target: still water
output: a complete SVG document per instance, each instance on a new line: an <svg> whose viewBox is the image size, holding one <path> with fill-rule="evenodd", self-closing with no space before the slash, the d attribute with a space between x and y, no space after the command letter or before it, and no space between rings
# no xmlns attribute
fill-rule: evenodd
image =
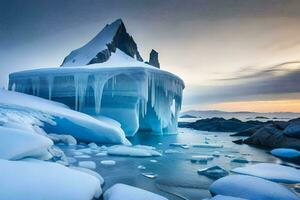
<svg viewBox="0 0 300 200"><path fill-rule="evenodd" d="M158 136L145 133L139 133L129 140L135 145L138 144L154 146L157 150L163 154L161 157L137 158L132 157L110 156L100 156L90 155L92 158L75 158L79 161L91 160L96 162L97 166L96 171L102 175L105 180L104 191L113 184L118 183L123 183L142 188L175 200L180 199L197 200L205 198L210 196L208 189L213 180L207 177L198 174L196 170L218 165L229 171L233 168L246 165L242 163L231 162L233 159L242 157L253 163L263 162L282 163L282 161L269 154L267 150L260 149L246 145L239 145L232 143L232 140L237 139L229 136L230 133L219 133L201 131L185 128L178 128L178 135ZM192 147L186 148L170 146L171 143L182 143L186 144L197 143L205 143L223 145L223 148L206 148ZM215 155L214 158L206 163L194 163L189 159L198 155ZM84 148L84 146L80 145L73 147L62 147L67 156L71 156L71 148ZM117 163L112 166L100 165L101 160L113 160ZM141 173L148 173L157 177L154 178L144 177ZM71 165L77 165L77 162ZM288 165L291 163L283 163Z"/></svg>

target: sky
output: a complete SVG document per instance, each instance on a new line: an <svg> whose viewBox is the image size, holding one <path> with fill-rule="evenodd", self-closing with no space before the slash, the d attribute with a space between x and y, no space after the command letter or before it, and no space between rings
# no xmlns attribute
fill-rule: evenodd
<svg viewBox="0 0 300 200"><path fill-rule="evenodd" d="M294 111L300 112L300 0L253 0L249 1L241 0L163 0L55 0L0 0L0 87L7 87L9 73L21 70L45 67L55 67L61 64L65 56L75 49L84 45L91 39L107 24L119 18L123 20L128 31L133 37L137 44L142 56L146 61L152 48L159 52L159 58L162 69L170 71L181 77L185 83L183 110L198 109L202 110L215 109L230 111L256 111L263 112Z"/></svg>

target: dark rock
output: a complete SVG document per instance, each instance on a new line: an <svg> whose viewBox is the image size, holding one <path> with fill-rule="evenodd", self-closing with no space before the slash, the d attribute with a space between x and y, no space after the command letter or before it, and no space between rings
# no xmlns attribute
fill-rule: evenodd
<svg viewBox="0 0 300 200"><path fill-rule="evenodd" d="M183 115L179 117L181 118L198 118L196 116L185 114L187 115Z"/></svg>
<svg viewBox="0 0 300 200"><path fill-rule="evenodd" d="M257 126L256 126L246 129L230 135L231 136L250 136L254 134L255 132L261 128L263 127L259 125Z"/></svg>
<svg viewBox="0 0 300 200"><path fill-rule="evenodd" d="M290 120L288 126L287 125L283 132L286 136L293 137L300 139L300 118L296 118L298 119Z"/></svg>
<svg viewBox="0 0 300 200"><path fill-rule="evenodd" d="M238 144L243 144L244 142L244 140L243 139L240 139L232 141L233 143Z"/></svg>
<svg viewBox="0 0 300 200"><path fill-rule="evenodd" d="M278 129L283 130L289 125L289 122L283 121L275 121L273 122L272 122Z"/></svg>
<svg viewBox="0 0 300 200"><path fill-rule="evenodd" d="M255 126L264 124L264 122L254 121L250 121L244 122L234 118L230 119L219 118L215 117L215 118L196 120L198 121L182 125L181 127L194 128L192 129L200 130L216 132L237 132L251 128Z"/></svg>
<svg viewBox="0 0 300 200"><path fill-rule="evenodd" d="M289 137L284 134L282 130L278 129L274 124L270 124L265 126L258 130L258 131L248 138L244 140L245 144L262 146L266 147L275 148L289 148L300 149L300 140L298 139Z"/></svg>
<svg viewBox="0 0 300 200"><path fill-rule="evenodd" d="M150 53L149 61L147 62L146 63L155 67L160 68L160 64L158 58L158 52L156 52L153 48L152 51Z"/></svg>

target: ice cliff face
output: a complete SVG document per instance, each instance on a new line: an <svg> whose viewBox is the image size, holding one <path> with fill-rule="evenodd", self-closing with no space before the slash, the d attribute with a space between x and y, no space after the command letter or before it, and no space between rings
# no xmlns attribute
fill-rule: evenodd
<svg viewBox="0 0 300 200"><path fill-rule="evenodd" d="M71 52L64 60L61 66L73 66L88 65L97 63L101 63L105 62L110 58L111 54L116 52L116 49L119 49L125 53L129 56L139 61L144 61L140 55L135 42L133 38L127 32L124 24L120 18L114 22L105 26L100 33L95 36L92 40L82 47Z"/></svg>
<svg viewBox="0 0 300 200"><path fill-rule="evenodd" d="M176 133L177 127L177 117L181 107L182 99L182 91L184 87L183 81L177 76L169 72L159 69L158 54L154 49L150 55L149 64L143 62L132 37L127 33L124 24L120 19L106 26L99 34L84 46L72 52L65 59L61 67L57 68L40 69L18 72L10 74L9 89L33 95L64 103L71 108L91 115L96 117L101 115L112 118L120 123L122 128L127 136L132 136L139 130L145 130L154 132L159 134Z"/></svg>

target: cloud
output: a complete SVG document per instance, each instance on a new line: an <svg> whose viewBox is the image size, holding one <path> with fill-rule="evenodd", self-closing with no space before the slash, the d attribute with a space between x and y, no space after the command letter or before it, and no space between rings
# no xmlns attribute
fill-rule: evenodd
<svg viewBox="0 0 300 200"><path fill-rule="evenodd" d="M186 91L187 95L185 103L190 104L201 103L212 103L221 102L257 100L273 99L273 100L285 98L286 99L294 98L299 98L300 90L300 61L290 61L269 66L259 71L257 67L252 67L244 73L240 70L235 74L243 74L227 78L217 80L224 85L212 86L196 87Z"/></svg>

